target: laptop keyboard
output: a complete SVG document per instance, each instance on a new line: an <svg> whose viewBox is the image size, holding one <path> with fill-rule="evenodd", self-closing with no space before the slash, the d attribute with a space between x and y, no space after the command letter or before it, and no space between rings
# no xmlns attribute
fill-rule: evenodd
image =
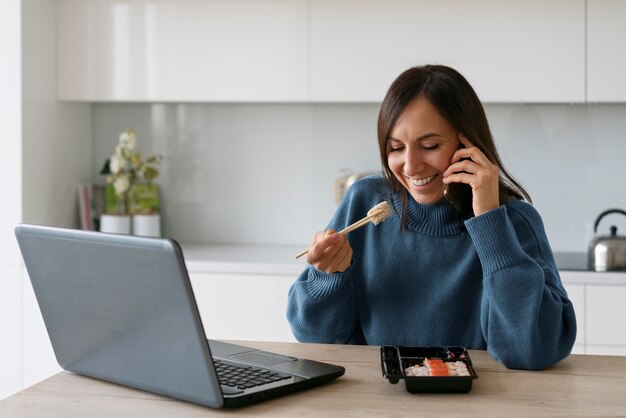
<svg viewBox="0 0 626 418"><path fill-rule="evenodd" d="M220 360L214 360L217 375L221 385L223 385L243 390L266 384L288 379L292 376L281 373L246 365L235 365L231 363L227 363Z"/></svg>

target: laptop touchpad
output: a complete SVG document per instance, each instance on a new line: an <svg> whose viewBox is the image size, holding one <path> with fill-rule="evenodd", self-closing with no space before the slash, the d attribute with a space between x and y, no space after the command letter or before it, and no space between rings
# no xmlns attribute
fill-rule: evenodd
<svg viewBox="0 0 626 418"><path fill-rule="evenodd" d="M271 366L279 364L286 362L298 360L292 357L269 353L261 351L255 351L232 355L230 358L237 360L242 361L253 364L264 366Z"/></svg>

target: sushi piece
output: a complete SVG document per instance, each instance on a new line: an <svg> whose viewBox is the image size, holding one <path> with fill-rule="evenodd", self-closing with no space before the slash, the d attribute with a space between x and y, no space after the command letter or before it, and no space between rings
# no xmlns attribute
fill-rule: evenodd
<svg viewBox="0 0 626 418"><path fill-rule="evenodd" d="M428 358L424 360L424 365L428 368L430 376L449 376L448 368L444 362L440 359L428 359Z"/></svg>
<svg viewBox="0 0 626 418"><path fill-rule="evenodd" d="M425 358L422 365L418 364L405 368L405 376L436 376L440 377L451 376L469 376L471 375L466 363L462 361L455 361L445 362L440 359Z"/></svg>

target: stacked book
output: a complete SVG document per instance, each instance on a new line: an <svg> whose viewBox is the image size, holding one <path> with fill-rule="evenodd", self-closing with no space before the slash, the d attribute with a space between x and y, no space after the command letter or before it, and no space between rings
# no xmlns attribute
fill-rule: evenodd
<svg viewBox="0 0 626 418"><path fill-rule="evenodd" d="M78 186L79 217L80 223L80 228L84 230L93 230L98 231L99 229L100 216L104 213L105 205L105 186L91 183L83 183Z"/></svg>

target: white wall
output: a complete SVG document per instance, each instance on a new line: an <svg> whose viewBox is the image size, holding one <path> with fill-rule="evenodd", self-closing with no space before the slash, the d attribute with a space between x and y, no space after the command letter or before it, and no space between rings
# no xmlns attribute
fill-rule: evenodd
<svg viewBox="0 0 626 418"><path fill-rule="evenodd" d="M0 177L3 181L0 213L0 399L51 374L59 368L50 362L52 352L40 348L48 346L48 338L29 282L25 274L13 230L18 223L25 222L61 226L77 226L76 184L91 179L92 156L91 105L58 103L56 99L56 0L2 0L0 4L0 92L0 123L2 127L3 161L0 167Z"/></svg>
<svg viewBox="0 0 626 418"><path fill-rule="evenodd" d="M537 208L542 215L548 236L555 250L585 252L593 234L593 224L598 215L605 209L617 207L626 210L626 188L623 171L626 164L626 104L601 104L595 105L498 105L486 106L493 132L502 152L505 163L528 190ZM626 235L626 216L613 214L602 219L598 232L607 236L611 224L617 225L620 235Z"/></svg>
<svg viewBox="0 0 626 418"><path fill-rule="evenodd" d="M20 42L20 0L5 0L0 3L0 93L0 125L2 129L2 147L3 157L0 166L0 179L2 179L2 205L0 205L0 286L0 399L19 389L21 384L21 363L20 300L20 259L12 230L21 218L21 92L20 83L21 79Z"/></svg>
<svg viewBox="0 0 626 418"><path fill-rule="evenodd" d="M76 227L78 216L76 187L78 182L90 181L93 162L91 120L92 105L88 104L58 102L56 96L57 87L56 42L56 0L23 0L23 48L23 152L26 157L23 162L24 194L23 218L25 222L59 226Z"/></svg>
<svg viewBox="0 0 626 418"><path fill-rule="evenodd" d="M361 170L377 167L378 161L374 133L376 108L370 105L246 104L209 104L187 105L97 104L94 109L94 145L97 164L94 168L94 179L104 181L97 173L105 159L113 152L119 132L130 127L137 129L139 149L145 154L156 152L164 154L162 175L158 180L164 191L163 215L164 233L184 241L236 243L297 244L308 242L312 231L325 226L334 210L333 184L341 166Z"/></svg>
<svg viewBox="0 0 626 418"><path fill-rule="evenodd" d="M137 128L139 148L145 153L158 152L165 155L162 177L158 180L163 188L164 233L183 241L283 244L307 244L314 230L325 227L334 210L333 185L342 168L358 170L380 170L376 136L377 104L97 104L94 108L94 141L95 153L94 180L103 181L97 173L105 159L113 152L118 133L129 127ZM626 207L626 188L621 171L626 153L626 105L492 105L485 106L495 138L507 167L528 190L543 217L550 240L556 251L586 251L594 218L608 207ZM626 218L613 215L602 222L601 229L606 234L609 224L614 223L626 234Z"/></svg>

